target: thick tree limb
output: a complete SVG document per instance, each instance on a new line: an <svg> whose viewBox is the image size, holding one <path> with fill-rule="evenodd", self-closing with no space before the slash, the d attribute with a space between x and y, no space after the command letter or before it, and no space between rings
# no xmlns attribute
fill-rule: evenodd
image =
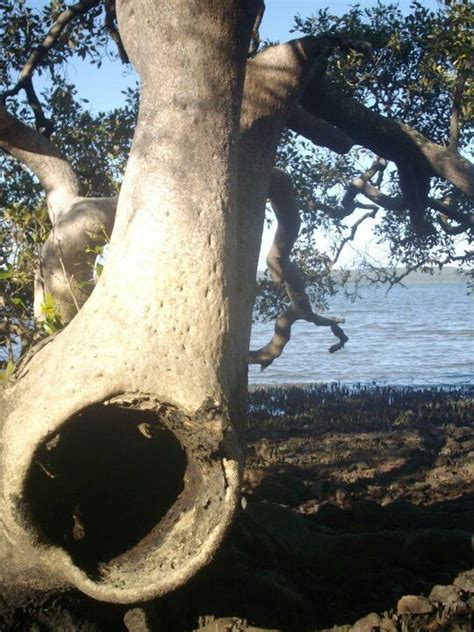
<svg viewBox="0 0 474 632"><path fill-rule="evenodd" d="M326 147L337 153L342 154L347 153L354 143L346 134L337 128L320 118L313 116L301 107L297 107L293 112L288 119L288 127L316 145Z"/></svg>
<svg viewBox="0 0 474 632"><path fill-rule="evenodd" d="M260 349L249 351L249 364L261 364L262 370L271 364L280 355L291 337L291 328L294 322L301 319L311 322L318 326L329 326L339 341L328 349L332 353L342 348L349 338L338 325L345 320L336 318L326 318L314 313L304 287L304 282L297 268L290 260L290 254L299 231L300 221L294 199L294 195L289 177L284 173L278 170L273 170L269 195L277 218L278 224L275 238L267 259L268 266L273 279L277 283L284 282L291 305L276 320L274 334L270 342Z"/></svg>
<svg viewBox="0 0 474 632"><path fill-rule="evenodd" d="M393 121L403 132L407 138L410 138L419 149L429 166L434 176L438 176L445 179L450 182L461 191L470 196L474 196L474 165L461 155L452 151L448 148L439 145L431 141L408 125Z"/></svg>
<svg viewBox="0 0 474 632"><path fill-rule="evenodd" d="M308 37L267 48L247 62L244 91L240 123L238 184L238 224L237 239L240 254L237 296L244 304L250 319L252 313L255 293L255 281L269 185L277 147L283 130L286 126L291 112L296 108L305 84L311 71L314 59L329 47L327 39ZM240 323L236 323L235 328L238 336ZM241 330L241 336L246 336L248 332Z"/></svg>
<svg viewBox="0 0 474 632"><path fill-rule="evenodd" d="M45 189L49 215L53 228L42 248L39 267L35 282L34 315L39 320L44 319L43 308L46 293L50 293L56 302L64 324L69 322L88 298L93 286L92 281L96 247L104 244L112 232L117 202L116 198L93 199L80 197L80 183L69 162L52 142L8 113L0 103L0 147L31 169Z"/></svg>
<svg viewBox="0 0 474 632"><path fill-rule="evenodd" d="M54 226L42 248L40 267L35 284L35 299L34 303L35 317L39 320L44 319L43 310L44 295L47 291L54 299L63 323L69 323L89 297L95 284L93 277L95 261L97 257L96 247L104 245L110 237L114 225L117 203L117 198L82 198L78 197Z"/></svg>
<svg viewBox="0 0 474 632"><path fill-rule="evenodd" d="M0 147L30 168L38 178L46 193L51 222L54 225L60 217L79 194L80 186L77 176L67 160L54 144L39 133L19 121L7 112L4 106L0 102Z"/></svg>
<svg viewBox="0 0 474 632"><path fill-rule="evenodd" d="M257 8L257 12L251 34L249 50L249 55L255 54L258 50L260 43L260 36L259 31L265 10L265 4L263 0L257 0L255 4L256 4Z"/></svg>
<svg viewBox="0 0 474 632"><path fill-rule="evenodd" d="M339 128L357 143L373 150L376 154L395 162L399 169L401 184L406 199L413 208L418 209L424 206L429 186L429 177L439 176L447 180L468 195L474 195L474 165L458 154L431 141L408 125L383 117L351 98L340 93L327 81L316 75L310 82L301 102L304 108L315 116L320 117Z"/></svg>
<svg viewBox="0 0 474 632"><path fill-rule="evenodd" d="M446 233L453 234L460 234L474 227L474 214L467 214L456 210L440 200L429 197L427 199L427 206L439 212L440 214L439 220ZM408 201L402 196L389 196L383 193L376 187L367 181L361 182L357 192L362 194L377 205L389 210L400 212L408 210ZM458 226L452 228L443 216L457 222Z"/></svg>

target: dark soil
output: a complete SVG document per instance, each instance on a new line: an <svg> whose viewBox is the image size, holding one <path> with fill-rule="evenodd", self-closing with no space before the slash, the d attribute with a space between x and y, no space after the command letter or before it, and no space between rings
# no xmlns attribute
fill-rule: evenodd
<svg viewBox="0 0 474 632"><path fill-rule="evenodd" d="M340 630L357 632L382 631L471 632L474 601L474 573L472 551L474 520L474 446L472 389L448 391L375 388L353 391L337 388L316 387L259 390L252 392L248 466L246 471L242 509L223 548L212 563L183 588L156 602L129 607L105 605L73 593L14 605L4 604L0 630L132 630L136 632L144 630L320 630L341 626Z"/></svg>

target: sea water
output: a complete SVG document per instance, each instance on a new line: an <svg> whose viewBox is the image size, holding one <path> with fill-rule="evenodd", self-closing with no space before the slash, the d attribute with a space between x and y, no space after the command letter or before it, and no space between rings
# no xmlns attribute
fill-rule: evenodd
<svg viewBox="0 0 474 632"><path fill-rule="evenodd" d="M388 292L386 287L363 289L362 298L352 303L340 293L332 298L326 315L345 317L344 330L350 340L343 349L331 355L327 350L336 340L329 328L315 326L304 321L298 321L293 325L291 339L278 359L262 373L258 366L250 366L249 379L251 384L298 384L338 382L345 384L390 384L402 386L455 386L474 383L474 298L467 293L466 283L459 282L412 285L407 288L397 286ZM251 349L259 348L269 341L273 332L273 323L255 323L252 332Z"/></svg>

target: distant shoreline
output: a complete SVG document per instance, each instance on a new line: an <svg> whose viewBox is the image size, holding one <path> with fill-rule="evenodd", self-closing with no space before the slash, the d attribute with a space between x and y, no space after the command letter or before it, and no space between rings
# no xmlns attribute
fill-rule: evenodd
<svg viewBox="0 0 474 632"><path fill-rule="evenodd" d="M466 283L465 278L461 273L461 269L454 266L445 266L441 271L436 267L429 268L433 271L425 273L418 271L414 271L402 280L403 285L409 286L416 285L458 283ZM356 281L359 276L366 272L360 269L352 269L347 271L352 275L348 283ZM335 269L332 274L336 280L341 274L341 270ZM404 268L396 268L397 275L401 275L407 270ZM263 277L264 271L259 270L257 274L258 278Z"/></svg>

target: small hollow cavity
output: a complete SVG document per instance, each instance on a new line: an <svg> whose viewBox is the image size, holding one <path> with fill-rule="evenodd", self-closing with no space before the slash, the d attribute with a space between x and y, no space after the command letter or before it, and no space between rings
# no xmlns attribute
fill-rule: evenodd
<svg viewBox="0 0 474 632"><path fill-rule="evenodd" d="M26 479L23 497L25 513L39 535L46 542L62 547L70 554L75 564L90 574L94 574L101 563L107 562L134 547L162 520L184 489L184 477L187 465L186 455L175 435L161 424L157 414L112 406L97 405L88 408L68 420L55 435L48 437L37 450Z"/></svg>

